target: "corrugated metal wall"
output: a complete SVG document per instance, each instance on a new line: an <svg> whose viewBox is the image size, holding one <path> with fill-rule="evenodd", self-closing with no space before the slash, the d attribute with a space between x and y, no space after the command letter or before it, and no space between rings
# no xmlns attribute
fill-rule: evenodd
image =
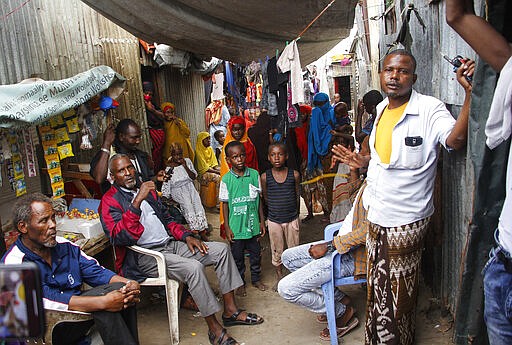
<svg viewBox="0 0 512 345"><path fill-rule="evenodd" d="M99 65L108 65L127 79L125 90L118 100L120 105L116 112L119 118L133 118L145 128L146 121L142 93L138 40L132 35L111 22L78 0L34 0L20 7L20 1L10 0L3 0L0 9L0 46L2 53L0 59L0 84L16 83L33 75L48 80L64 79ZM5 184L0 190L0 205L8 205L16 197ZM75 146L76 162L89 162L94 150L82 152ZM42 189L39 177L27 179L28 192ZM144 150L149 151L149 135L146 135L141 146ZM102 135L100 131L95 147L99 145ZM4 209L0 207L0 214L5 214Z"/></svg>
<svg viewBox="0 0 512 345"><path fill-rule="evenodd" d="M162 102L169 101L175 104L176 108L176 114L184 120L189 126L191 133L191 139L193 148L195 148L196 137L199 132L205 130L204 110L206 106L205 102L204 83L203 79L199 74L191 73L183 76L179 69L166 66L156 70L157 83Z"/></svg>

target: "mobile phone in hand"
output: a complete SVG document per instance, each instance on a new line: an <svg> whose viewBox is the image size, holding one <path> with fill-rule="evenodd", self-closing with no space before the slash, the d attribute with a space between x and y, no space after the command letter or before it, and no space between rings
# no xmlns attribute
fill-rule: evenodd
<svg viewBox="0 0 512 345"><path fill-rule="evenodd" d="M448 62L454 66L454 68L453 70L456 74L458 68L464 63L466 62L466 58L465 60L462 56L458 55L452 59L450 59L447 55L443 55L443 58ZM466 80L471 83L472 81L472 77L470 76L465 76Z"/></svg>
<svg viewBox="0 0 512 345"><path fill-rule="evenodd" d="M40 273L36 264L27 262L22 264L10 265L0 264L0 339L11 340L16 340L42 337L44 330L45 324Z"/></svg>

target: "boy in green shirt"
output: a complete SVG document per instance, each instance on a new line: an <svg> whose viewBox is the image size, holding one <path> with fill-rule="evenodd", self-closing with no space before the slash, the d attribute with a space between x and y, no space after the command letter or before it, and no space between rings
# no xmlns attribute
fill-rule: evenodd
<svg viewBox="0 0 512 345"><path fill-rule="evenodd" d="M231 250L244 285L236 290L237 295L245 296L245 268L244 253L246 249L250 256L251 281L254 286L263 291L267 288L261 281L261 247L259 241L259 237L264 235L266 231L264 223L264 217L262 205L260 200L261 186L258 172L245 166L245 149L243 144L237 141L232 141L225 146L226 161L231 167L230 171L223 176L221 180L219 194L219 201L223 202L223 210L226 221L225 225L227 238L231 243Z"/></svg>

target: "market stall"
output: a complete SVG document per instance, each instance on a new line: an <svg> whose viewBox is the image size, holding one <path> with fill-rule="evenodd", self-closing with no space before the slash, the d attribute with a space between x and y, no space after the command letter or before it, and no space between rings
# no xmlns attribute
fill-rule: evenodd
<svg viewBox="0 0 512 345"><path fill-rule="evenodd" d="M92 255L106 247L108 242L103 233L96 208L83 209L73 208L68 209L66 205L75 198L90 198L94 195L85 184L90 183L95 184L89 175L88 162L71 162L77 150L92 150L91 139L99 134L99 124L107 125L113 118L112 110L116 107L116 99L124 88L125 78L107 66L99 66L67 79L55 81L46 81L39 79L29 79L17 84L0 86L0 188L8 187L13 196L19 197L27 193L45 191L53 197L59 214L57 229L59 234L79 244ZM8 246L18 235L12 224L6 223L3 228ZM26 178L31 179L41 177L41 188L27 188ZM78 192L66 196L65 182L70 182Z"/></svg>

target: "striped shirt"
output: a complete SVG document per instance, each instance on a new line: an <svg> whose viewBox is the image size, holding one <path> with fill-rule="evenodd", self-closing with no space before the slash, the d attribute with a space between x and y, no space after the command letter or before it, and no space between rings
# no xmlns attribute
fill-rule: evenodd
<svg viewBox="0 0 512 345"><path fill-rule="evenodd" d="M289 168L285 181L281 184L274 179L271 168L266 171L267 196L268 212L268 219L271 221L279 224L288 223L292 221L298 217L298 213L296 189L295 183L294 170Z"/></svg>

